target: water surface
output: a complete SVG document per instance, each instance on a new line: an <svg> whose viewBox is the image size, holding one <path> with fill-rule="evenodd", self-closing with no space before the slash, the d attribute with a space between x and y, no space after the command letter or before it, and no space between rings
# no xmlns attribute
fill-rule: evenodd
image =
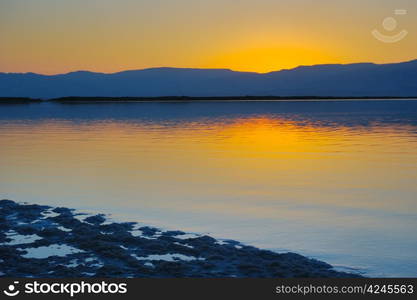
<svg viewBox="0 0 417 300"><path fill-rule="evenodd" d="M112 213L116 218L139 221L167 228L207 233L220 238L231 238L257 246L278 251L289 250L327 261L338 266L355 268L372 276L417 276L417 101L345 101L144 103L66 104L47 103L24 105L0 105L0 198L79 208L86 210Z"/></svg>

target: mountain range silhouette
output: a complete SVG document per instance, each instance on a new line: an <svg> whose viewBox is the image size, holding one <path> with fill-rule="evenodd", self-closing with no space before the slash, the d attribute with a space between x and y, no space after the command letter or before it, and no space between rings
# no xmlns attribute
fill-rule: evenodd
<svg viewBox="0 0 417 300"><path fill-rule="evenodd" d="M26 97L47 99L63 97L146 97L182 96L197 97L245 96L287 96L376 97L410 97L417 96L417 59L409 62L386 64L361 63L351 64L334 64L305 66L262 74L249 72L240 72L224 69L155 68L125 71L109 74L84 71L79 71L56 75L44 75L33 73L0 73L0 97Z"/></svg>

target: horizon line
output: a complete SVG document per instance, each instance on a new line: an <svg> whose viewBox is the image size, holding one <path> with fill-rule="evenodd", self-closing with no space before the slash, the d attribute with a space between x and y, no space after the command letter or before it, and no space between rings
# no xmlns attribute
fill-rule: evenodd
<svg viewBox="0 0 417 300"><path fill-rule="evenodd" d="M409 63L417 61L417 58L414 59L397 62L382 63L366 62L340 63L325 63L309 65L299 65L295 67L291 68L286 68L265 72L246 71L234 70L230 68L213 68L191 67L171 67L167 66L151 67L139 69L127 69L119 71L111 72L104 72L85 70L80 69L63 73L46 74L33 72L30 71L26 72L0 72L0 74L19 74L23 75L28 74L32 74L44 76L53 76L66 75L74 73L91 73L96 74L111 75L125 72L140 71L152 70L165 69L188 70L220 70L233 72L240 73L246 73L257 74L261 75L284 71L294 70L303 67L329 66L344 66L365 64L376 65L389 65L396 64Z"/></svg>

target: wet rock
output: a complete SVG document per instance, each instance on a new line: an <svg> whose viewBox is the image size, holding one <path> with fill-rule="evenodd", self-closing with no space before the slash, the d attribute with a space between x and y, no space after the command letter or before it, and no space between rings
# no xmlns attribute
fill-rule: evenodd
<svg viewBox="0 0 417 300"><path fill-rule="evenodd" d="M91 224L95 225L99 225L105 222L106 220L103 214L98 214L98 215L87 217L84 221Z"/></svg>
<svg viewBox="0 0 417 300"><path fill-rule="evenodd" d="M181 231L164 231L148 226L142 226L137 231L138 225L132 222L103 224L106 220L105 215L86 216L78 219L80 215L73 210L64 207L52 208L47 206L19 204L9 200L0 200L0 266L3 276L24 277L30 276L47 278L74 277L148 277L153 278L172 277L360 277L359 275L334 271L329 264L292 253L281 254L244 245L232 240L220 242L209 236L193 236ZM60 247L64 250L65 254L58 254L44 258L26 258L24 255L40 247L53 247L54 251ZM35 235L41 238L24 244L7 244L11 239L6 232L15 232L22 241ZM136 233L132 234L133 229Z"/></svg>

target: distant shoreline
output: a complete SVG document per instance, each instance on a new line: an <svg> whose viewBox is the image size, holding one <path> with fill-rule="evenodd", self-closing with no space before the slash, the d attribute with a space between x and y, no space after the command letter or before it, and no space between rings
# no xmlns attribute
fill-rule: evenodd
<svg viewBox="0 0 417 300"><path fill-rule="evenodd" d="M24 97L0 97L0 103L4 104L31 103L40 103L51 102L68 104L75 103L105 103L109 102L114 103L139 102L209 102L234 101L238 102L247 101L315 101L362 100L412 100L417 99L417 96L413 97L406 97L378 96L348 97L318 96L291 96L287 97L281 96L227 96L203 97L181 96L163 96L161 97L62 97L49 99L45 99Z"/></svg>

